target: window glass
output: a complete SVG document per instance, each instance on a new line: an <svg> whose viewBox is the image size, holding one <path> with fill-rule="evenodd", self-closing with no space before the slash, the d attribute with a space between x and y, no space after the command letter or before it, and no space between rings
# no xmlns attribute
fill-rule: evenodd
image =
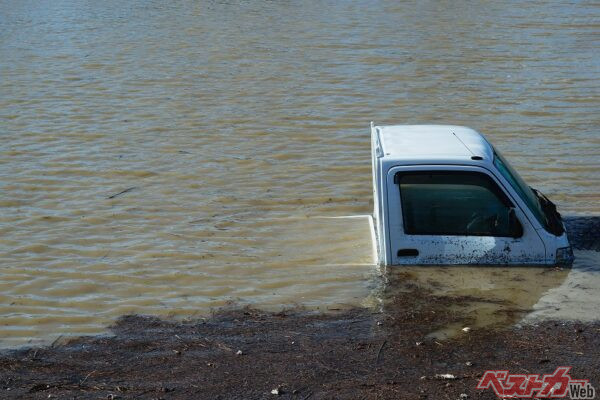
<svg viewBox="0 0 600 400"><path fill-rule="evenodd" d="M509 221L509 211L512 206L506 196L490 178L484 174L473 172L451 172L442 171L423 173L419 172L398 174L396 183L399 183L405 233L419 235L463 235L486 236L510 236Z"/></svg>
<svg viewBox="0 0 600 400"><path fill-rule="evenodd" d="M541 225L547 229L548 225L546 217L538 199L531 189L523 180L520 176L511 166L497 150L494 150L494 164L498 170L504 177L527 205Z"/></svg>

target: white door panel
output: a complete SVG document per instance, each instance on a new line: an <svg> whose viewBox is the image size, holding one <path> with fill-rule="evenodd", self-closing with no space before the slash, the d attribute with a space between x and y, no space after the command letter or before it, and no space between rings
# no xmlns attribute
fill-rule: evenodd
<svg viewBox="0 0 600 400"><path fill-rule="evenodd" d="M467 166L422 166L418 167L397 167L390 169L387 177L389 221L388 225L392 264L544 264L546 260L545 248L543 242L525 215L506 190L493 175L483 168ZM523 228L523 234L520 238L489 236L435 235L405 235L402 217L402 206L399 186L393 182L396 172L422 171L431 171L432 169L457 172L468 171L484 173L492 179L506 195L515 207L515 214Z"/></svg>

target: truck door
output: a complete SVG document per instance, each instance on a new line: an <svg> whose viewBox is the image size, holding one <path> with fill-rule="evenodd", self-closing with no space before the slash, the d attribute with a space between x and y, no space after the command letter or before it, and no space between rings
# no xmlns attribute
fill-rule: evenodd
<svg viewBox="0 0 600 400"><path fill-rule="evenodd" d="M419 166L415 167L395 167L390 170L387 177L389 218L388 223L390 247L392 264L545 264L545 248L543 242L523 212L493 175L484 168L472 166Z"/></svg>

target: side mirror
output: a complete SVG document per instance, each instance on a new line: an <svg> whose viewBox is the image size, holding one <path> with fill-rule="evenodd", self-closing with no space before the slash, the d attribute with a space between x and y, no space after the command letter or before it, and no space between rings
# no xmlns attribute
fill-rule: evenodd
<svg viewBox="0 0 600 400"><path fill-rule="evenodd" d="M523 236L523 228L520 222L516 216L515 209L516 208L511 208L510 207L508 216L509 218L509 233L512 238L519 238Z"/></svg>

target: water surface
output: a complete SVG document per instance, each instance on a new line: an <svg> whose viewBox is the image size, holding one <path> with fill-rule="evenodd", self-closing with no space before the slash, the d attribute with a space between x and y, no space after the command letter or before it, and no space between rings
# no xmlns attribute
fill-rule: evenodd
<svg viewBox="0 0 600 400"><path fill-rule="evenodd" d="M142 313L186 317L203 314L232 300L272 309L297 304L325 308L373 303L380 272L371 264L368 228L363 219L337 220L310 218L368 214L372 208L368 123L441 123L467 125L480 130L509 157L528 182L555 200L565 215L600 215L600 138L599 131L600 43L598 2L484 2L414 1L300 2L178 1L172 2L0 1L0 345L34 342L61 334L97 333L122 313ZM569 276L598 275L599 256L585 253Z"/></svg>

